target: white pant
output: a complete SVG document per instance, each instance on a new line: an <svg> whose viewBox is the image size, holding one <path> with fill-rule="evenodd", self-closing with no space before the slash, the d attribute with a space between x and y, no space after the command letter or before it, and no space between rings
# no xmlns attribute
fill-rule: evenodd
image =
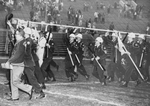
<svg viewBox="0 0 150 106"><path fill-rule="evenodd" d="M19 89L20 89L28 93L29 95L31 92L32 86L27 84L25 84L22 82L21 81L21 77L23 73L24 69L24 65L23 67L24 64L22 63L18 63L20 64L11 64L13 65L13 69L9 71L11 71L11 87L12 99L18 99L19 97Z"/></svg>
<svg viewBox="0 0 150 106"><path fill-rule="evenodd" d="M39 65L41 68L41 66L43 62L44 50L44 46L43 48L39 47L41 48L38 48L37 53L36 53L39 59Z"/></svg>

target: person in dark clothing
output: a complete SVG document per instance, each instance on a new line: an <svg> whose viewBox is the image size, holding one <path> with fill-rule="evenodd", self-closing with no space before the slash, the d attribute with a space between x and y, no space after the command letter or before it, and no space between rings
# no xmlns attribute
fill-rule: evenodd
<svg viewBox="0 0 150 106"><path fill-rule="evenodd" d="M72 82L76 80L78 76L77 71L76 69L75 71L75 66L77 63L76 59L75 58L75 53L76 49L75 49L77 46L75 42L75 36L73 33L69 35L69 40L68 37L65 41L65 43L67 47L67 52L69 53L66 54L65 61L65 70L67 79Z"/></svg>
<svg viewBox="0 0 150 106"><path fill-rule="evenodd" d="M32 9L30 12L30 21L33 21L34 14L34 10Z"/></svg>
<svg viewBox="0 0 150 106"><path fill-rule="evenodd" d="M122 57L120 52L119 51L117 47L118 40L117 39L117 34L116 36L114 32L111 36L110 33L106 38L107 41L105 42L108 42L108 46L110 47L111 53L110 59L112 60L110 62L107 69L108 75L108 80L109 82L114 81L114 79L115 73L118 78L119 82L121 81L124 74L126 70L124 68L121 63L122 63L121 61Z"/></svg>
<svg viewBox="0 0 150 106"><path fill-rule="evenodd" d="M56 66L58 70L58 68L59 66L54 62L52 58L53 58L54 48L54 43L52 37L53 37L52 33L48 32L47 35L47 41L45 49L45 54L43 63L41 67L42 71L46 72L45 78L48 80L51 79L52 81L56 81L56 79L53 72L52 71L50 65L53 64L55 68Z"/></svg>
<svg viewBox="0 0 150 106"><path fill-rule="evenodd" d="M105 66L106 62L105 58L106 60L106 54L104 50L103 39L101 37L97 37L95 40L95 47L93 49L94 53L93 54L93 58L91 59L93 62L94 67L93 71L92 75L93 73L93 77L94 75L98 80L99 78L99 82L100 81L102 85L106 85L106 82L104 74ZM101 64L101 68L100 65L99 64Z"/></svg>
<svg viewBox="0 0 150 106"><path fill-rule="evenodd" d="M32 54L35 64L34 69L35 67L35 71L34 72L38 82L44 90L45 89L46 89L44 78L44 76L40 68L39 64L38 60L39 62L39 60L36 53L37 43L34 39L33 41L32 50Z"/></svg>
<svg viewBox="0 0 150 106"><path fill-rule="evenodd" d="M30 28L26 28L24 29L25 35L25 42L24 44L25 48L25 52L24 63L25 67L24 72L27 76L29 82L33 87L35 91L35 93L40 94L35 98L40 99L45 97L44 91L43 93L42 88L39 84L36 78L34 73L35 69L35 63L33 59L32 52L33 40L30 38L31 30Z"/></svg>
<svg viewBox="0 0 150 106"><path fill-rule="evenodd" d="M86 78L87 81L89 78L89 76L86 71L82 63L83 59L84 47L84 45L82 41L81 42L82 38L82 33L81 35L80 33L76 35L77 51L75 55L76 55L76 60L77 58L78 63L76 67L77 67L77 72L78 72Z"/></svg>
<svg viewBox="0 0 150 106"><path fill-rule="evenodd" d="M129 59L129 55L131 56L137 67L137 69L139 64L140 58L139 59L140 55L138 54L141 54L141 48L139 44L137 44L137 41L136 43L134 35L129 34L128 37L128 42L126 42L126 47L128 51L127 55L124 55L127 62L126 69L128 71L126 71L121 85L119 86L123 87L127 87L130 80L131 79L132 79L137 82L136 86L137 86L141 83L139 75L137 72L137 70L133 64L130 58Z"/></svg>
<svg viewBox="0 0 150 106"><path fill-rule="evenodd" d="M109 30L114 30L115 27L113 22L112 21L109 27Z"/></svg>
<svg viewBox="0 0 150 106"><path fill-rule="evenodd" d="M13 18L13 14L11 10L10 9L7 11L7 15L5 17L5 27L6 29L10 27L9 26L8 27L7 22L11 20Z"/></svg>

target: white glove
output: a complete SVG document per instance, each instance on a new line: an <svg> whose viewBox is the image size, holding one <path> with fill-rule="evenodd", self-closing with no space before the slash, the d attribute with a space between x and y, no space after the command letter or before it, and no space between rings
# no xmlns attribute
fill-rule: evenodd
<svg viewBox="0 0 150 106"><path fill-rule="evenodd" d="M97 56L95 59L98 60L101 58Z"/></svg>
<svg viewBox="0 0 150 106"><path fill-rule="evenodd" d="M7 23L10 27L11 25L10 21L7 21Z"/></svg>
<svg viewBox="0 0 150 106"><path fill-rule="evenodd" d="M91 58L91 61L94 61L94 58Z"/></svg>
<svg viewBox="0 0 150 106"><path fill-rule="evenodd" d="M71 55L73 53L70 51L67 52Z"/></svg>
<svg viewBox="0 0 150 106"><path fill-rule="evenodd" d="M46 46L50 48L50 46L47 42Z"/></svg>
<svg viewBox="0 0 150 106"><path fill-rule="evenodd" d="M126 51L128 52L125 52L125 54L130 55L130 52Z"/></svg>

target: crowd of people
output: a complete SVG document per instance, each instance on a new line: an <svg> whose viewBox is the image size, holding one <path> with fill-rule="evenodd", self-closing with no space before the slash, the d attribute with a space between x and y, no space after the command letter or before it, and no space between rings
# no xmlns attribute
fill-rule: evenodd
<svg viewBox="0 0 150 106"><path fill-rule="evenodd" d="M11 34L8 34L12 48L9 60L5 64L5 66L12 66L12 67L7 74L11 90L8 100L14 101L19 99L19 88L29 94L29 99L34 99L32 98L41 99L46 96L42 89L46 89L45 82L48 81L57 81L53 72L50 66L54 66L59 71L59 67L53 59L53 54L55 50L55 43L53 40L53 31L50 25L44 30L37 31L36 27L28 26L30 25L24 26L17 26L18 20L14 19L13 16L9 16L6 21L6 27L11 29ZM119 33L114 31L115 27L112 21L109 28L110 32L108 32L104 35L99 35L93 42L89 42L88 49L91 55L91 62L94 67L93 70L92 75L97 78L102 85L107 85L107 79L109 83L115 80L115 74L117 77L121 87L127 87L130 80L133 80L137 82L136 87L143 81L150 81L149 67L150 63L149 57L150 53L150 42L148 36L140 34L141 35L137 35L133 33L126 33L125 37L122 37ZM82 61L84 57L85 46L82 40L83 38L83 32L77 30L73 28L64 28L67 30L65 35L63 41L66 45L67 53L65 57L65 71L66 77L68 81L73 82L78 79L78 72L88 81L90 77L86 70ZM83 16L80 10L75 11L72 7L69 7L68 12L68 20L72 22L75 26L76 25L82 26L82 22ZM47 12L51 15L48 17L48 23L57 19L55 16L55 6L51 5L50 8L54 8ZM108 67L106 67L107 49L109 47L111 51L110 60ZM95 18L94 21L97 22L98 20L98 13L94 13ZM90 25L91 21L87 22L87 27L92 28L96 28ZM35 16L30 14L32 21L38 21L33 18ZM36 8L40 11L45 10L43 9ZM103 74L107 70L107 76ZM121 41L123 45L119 45ZM44 11L40 14L45 14ZM124 46L124 49L119 49ZM149 27L146 29L149 30Z"/></svg>
<svg viewBox="0 0 150 106"><path fill-rule="evenodd" d="M46 22L51 23L49 22L56 23L60 23L61 19L60 18L60 13L63 9L63 4L62 0L54 1L53 0L47 1L42 0L38 0L33 2L32 1L30 15L30 20L33 21L42 21L44 20Z"/></svg>
<svg viewBox="0 0 150 106"><path fill-rule="evenodd" d="M45 81L56 81L55 75L51 69L51 65L55 67L58 71L59 66L55 63L53 59L53 55L55 48L54 44L52 30L50 25L45 32L43 31L37 32L36 28L28 27L20 27L16 28L16 19L11 18L11 21L7 21L8 25L12 31L12 34L10 38L16 38L11 40L13 45L13 49L9 59L6 63L6 65L12 65L13 67L10 75L11 96L11 100L18 100L18 88L23 90L27 92L31 96L33 91L40 95L36 98L41 98L45 97L45 93L41 90L46 88ZM150 44L147 36L141 35L136 35L133 33L128 33L122 40L127 50L128 51L122 51L119 49L120 45L119 42L118 35L114 32L108 32L103 36L101 35L96 38L94 43L89 42L88 48L92 55L91 60L93 63L94 68L92 74L99 80L102 85L106 85L107 78L109 82L114 81L115 74L120 82L122 87L127 87L131 77L131 79L137 82L137 86L141 83L141 79L148 81L150 80L149 75L149 60L148 58L150 50L149 49ZM90 77L87 72L82 62L85 46L82 40L83 36L81 32L76 30L77 29L69 28L63 40L66 45L67 54L65 60L65 71L67 79L72 82L78 78L78 73L84 76L87 81ZM106 66L107 49L108 45L111 49L111 53L110 62L107 69ZM108 74L106 77L104 74L106 70ZM141 78L140 73L145 77ZM128 57L130 56L132 57L133 61ZM138 74L137 67L140 71ZM28 85L29 83L28 87L24 87ZM19 70L23 70L19 72Z"/></svg>

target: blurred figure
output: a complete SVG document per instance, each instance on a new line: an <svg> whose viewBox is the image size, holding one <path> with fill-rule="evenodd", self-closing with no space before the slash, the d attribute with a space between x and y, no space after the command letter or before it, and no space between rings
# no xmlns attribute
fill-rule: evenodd
<svg viewBox="0 0 150 106"><path fill-rule="evenodd" d="M39 33L40 37L38 40L37 52L36 53L39 59L39 65L41 68L41 66L43 62L44 50L46 42L46 40L43 33L41 32Z"/></svg>

